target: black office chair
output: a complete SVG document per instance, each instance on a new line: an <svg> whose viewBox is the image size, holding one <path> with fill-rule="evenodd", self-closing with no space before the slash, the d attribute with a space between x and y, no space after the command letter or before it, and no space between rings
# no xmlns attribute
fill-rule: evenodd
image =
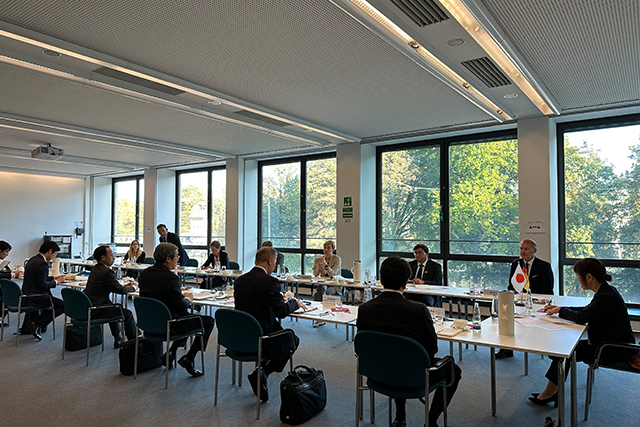
<svg viewBox="0 0 640 427"><path fill-rule="evenodd" d="M239 263L234 261L230 261L229 264L229 269L234 270L240 270L240 268Z"/></svg>
<svg viewBox="0 0 640 427"><path fill-rule="evenodd" d="M145 264L151 264L151 265L155 264L155 259L152 257L146 257L143 262Z"/></svg>

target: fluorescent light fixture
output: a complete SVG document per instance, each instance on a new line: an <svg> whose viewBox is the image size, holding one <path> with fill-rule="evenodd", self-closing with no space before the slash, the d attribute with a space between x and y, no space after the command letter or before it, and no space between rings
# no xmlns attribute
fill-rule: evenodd
<svg viewBox="0 0 640 427"><path fill-rule="evenodd" d="M155 77L150 74L119 65L112 61L104 60L63 47L67 43L59 41L60 46L52 44L57 39L49 38L52 42L49 43L35 39L37 33L33 32L34 37L29 37L16 33L29 30L20 29L9 24L3 22L0 30L0 36L5 37L47 50L55 51L59 54L104 67L112 69L185 92L201 97L215 104L223 104L251 112L277 120L320 134L346 142L356 142L360 139L347 135L342 135L277 115L230 100L219 97L185 85L170 81L166 79ZM306 142L312 141L291 134L288 139ZM16 28L15 32L4 30L2 27ZM312 145L326 145L313 140ZM244 122L236 122L236 124L244 124ZM230 121L224 117L223 121ZM264 128L268 132L272 129ZM107 55L101 55L108 59Z"/></svg>
<svg viewBox="0 0 640 427"><path fill-rule="evenodd" d="M416 63L424 68L475 105L500 122L513 119L503 111L468 82L452 70L430 52L419 44L410 36L388 18L364 0L343 0L343 5L338 4L339 0L331 0L370 30L384 39L403 53L407 54L406 48L399 47L398 42L410 48L419 55ZM374 23L380 28L375 28ZM350 5L356 8L348 7Z"/></svg>
<svg viewBox="0 0 640 427"><path fill-rule="evenodd" d="M467 6L468 1L462 0L438 0L463 27L534 104L544 115L559 115L559 109L553 105L549 99L544 99L540 93L542 90L534 88L532 84L524 74L523 69L517 63L495 39L492 34L488 29L493 26L480 10L475 7L475 13L470 10Z"/></svg>

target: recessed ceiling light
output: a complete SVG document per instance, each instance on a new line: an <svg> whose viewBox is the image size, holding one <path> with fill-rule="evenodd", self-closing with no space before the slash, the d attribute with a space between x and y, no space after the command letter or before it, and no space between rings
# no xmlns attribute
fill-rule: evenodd
<svg viewBox="0 0 640 427"><path fill-rule="evenodd" d="M43 54L49 56L54 57L58 57L62 56L61 53L58 52L53 50L47 49L46 49L42 51Z"/></svg>
<svg viewBox="0 0 640 427"><path fill-rule="evenodd" d="M221 101L217 100L210 100L209 99L208 104L215 105L221 105L222 103Z"/></svg>
<svg viewBox="0 0 640 427"><path fill-rule="evenodd" d="M416 49L420 48L420 45L416 42L412 40L408 42L408 45L413 48Z"/></svg>
<svg viewBox="0 0 640 427"><path fill-rule="evenodd" d="M466 41L462 38L455 38L450 40L449 39L446 43L450 46L455 47L463 45L465 42Z"/></svg>
<svg viewBox="0 0 640 427"><path fill-rule="evenodd" d="M514 99L518 97L518 94L516 93L513 93L509 94L505 94L503 97L506 99Z"/></svg>

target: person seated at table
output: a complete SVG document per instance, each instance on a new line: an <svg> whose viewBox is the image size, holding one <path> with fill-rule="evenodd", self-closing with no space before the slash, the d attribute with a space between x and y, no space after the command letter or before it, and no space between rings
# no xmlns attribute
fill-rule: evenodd
<svg viewBox="0 0 640 427"><path fill-rule="evenodd" d="M4 268L0 269L0 279L6 279L11 280L16 278L20 280L23 276L23 270L19 268L11 269L8 264ZM2 240L0 243L0 263L4 262L7 257L11 251L12 247L8 242ZM8 310L5 309L5 311L0 317L2 317L2 322ZM2 300L2 291L0 287L0 300ZM6 323L5 326L9 326Z"/></svg>
<svg viewBox="0 0 640 427"><path fill-rule="evenodd" d="M155 298L163 302L167 307L173 318L192 317L190 321L176 322L171 329L172 334L185 333L196 328L200 328L200 321L198 317L202 319L204 348L201 348L201 342L199 338L194 339L188 353L180 358L177 363L193 376L199 376L203 373L195 369L194 361L198 351L204 351L214 327L214 320L211 316L199 315L190 315L187 310L191 305L193 298L192 293L182 294L180 278L172 271L176 268L180 258L178 247L171 243L160 243L154 251L155 264L141 271L138 282L141 297ZM187 338L173 342L169 351L169 365L166 369L171 369L176 356L177 349L186 343ZM162 357L162 364L166 364L166 352Z"/></svg>
<svg viewBox="0 0 640 427"><path fill-rule="evenodd" d="M584 307L564 307L552 305L548 305L544 308L547 315L557 314L561 318L573 321L582 325L587 325L588 340L580 340L576 348L576 360L590 363L595 360L597 347L604 342L623 343L636 343L625 303L617 289L608 283L613 278L607 272L605 267L600 260L593 258L587 258L576 262L573 268L582 289L593 291L594 295L590 303ZM541 393L533 393L529 400L538 405L545 405L551 402L557 404L558 390L558 365L561 359L556 357L550 357L552 362L545 376L548 380L546 387ZM600 360L606 363L613 362L625 362L634 354L633 350L612 347L604 350ZM569 371L569 359L567 359L566 375Z"/></svg>
<svg viewBox="0 0 640 427"><path fill-rule="evenodd" d="M201 267L203 269L211 266L215 266L218 261L221 268L229 269L230 267L228 254L223 250L221 248L221 244L218 240L211 241L210 248L211 252L207 260ZM206 277L201 286L206 289L213 289L224 285L226 278L215 276L213 277Z"/></svg>
<svg viewBox="0 0 640 427"><path fill-rule="evenodd" d="M120 294L124 294L135 291L136 287L132 285L122 286L117 279L115 273L111 268L115 259L111 248L103 245L96 248L92 254L97 263L91 271L84 292L89 298L93 306L97 307L103 305L108 305L113 304L109 298L111 293ZM135 339L136 327L132 312L126 308L122 308L122 312L124 317L125 334L128 340ZM108 324L114 339L114 348L119 348L122 343L119 322L112 322ZM113 317L120 314L120 310L116 308L110 308L101 310L94 310L95 314L101 317Z"/></svg>
<svg viewBox="0 0 640 427"><path fill-rule="evenodd" d="M527 271L531 293L553 295L554 282L554 278L550 263L536 257L537 247L537 243L531 239L523 239L520 244L520 258L512 262L509 277L508 290L514 290L511 279L514 275L518 265ZM502 359L510 357L514 355L512 350L499 349L496 353L496 359Z"/></svg>
<svg viewBox="0 0 640 427"><path fill-rule="evenodd" d="M408 262L398 257L390 257L384 260L380 268L380 280L384 289L381 294L374 299L362 304L358 310L357 327L359 331L370 330L405 336L413 339L423 346L429 356L432 366L436 364L440 359L436 357L438 350L437 337L429 311L426 305L422 303L406 299L404 293L406 285L412 274L411 268ZM444 408L444 395L442 386L437 389L430 405L429 418L429 426L437 426L437 421ZM396 404L396 417L391 427L406 426L406 420L405 399L394 399ZM446 378L446 383L452 382L451 386L447 388L447 405L451 402L457 389L461 376L461 369L454 363L454 379ZM444 379L438 374L429 375L429 383L436 383ZM402 364L402 355L398 355L398 362Z"/></svg>
<svg viewBox="0 0 640 427"><path fill-rule="evenodd" d="M20 280L23 276L23 269L17 267L13 269L7 265L2 269L0 271L0 279L6 279L11 280L16 278ZM11 251L12 247L8 242L2 240L0 243L0 264L5 261ZM0 289L0 291L0 297L2 294Z"/></svg>
<svg viewBox="0 0 640 427"><path fill-rule="evenodd" d="M323 256L316 258L312 270L314 276L326 277L330 278L341 274L341 258L334 254L336 248L333 241L329 240L324 243L323 248ZM333 286L318 285L314 297L314 301L322 301L322 297L324 294L331 295L336 295L336 290Z"/></svg>
<svg viewBox="0 0 640 427"><path fill-rule="evenodd" d="M131 243L129 249L126 253L124 257L124 261L130 261L137 264L143 264L146 257L146 253L140 248L139 241L134 239ZM138 270L128 269L127 270L125 275L129 277L137 278L139 274Z"/></svg>
<svg viewBox="0 0 640 427"><path fill-rule="evenodd" d="M23 303L33 306L44 308L39 312L32 312L26 313L20 333L32 334L39 341L43 340L41 334L46 331L47 325L53 321L55 317L59 316L64 313L64 301L51 295L51 289L56 287L60 283L64 281L64 275L60 275L55 277L49 275L49 264L56 256L60 249L57 243L53 241L46 241L40 246L39 253L30 258L25 267L22 291L24 295L47 295L23 299ZM54 311L53 317L51 310L43 309L50 306L53 301Z"/></svg>
<svg viewBox="0 0 640 427"><path fill-rule="evenodd" d="M277 254L276 267L275 272L279 269L281 273L285 273L289 271L284 267L284 254L276 250ZM270 241L264 241L261 246L262 247L268 247L272 248L273 246L272 242Z"/></svg>
<svg viewBox="0 0 640 427"><path fill-rule="evenodd" d="M423 244L417 244L413 249L415 259L409 263L411 270L411 275L408 280L414 284L424 284L442 286L442 266L429 258L429 250L427 246ZM442 307L442 299L436 296L410 293L406 293L404 298L423 303L428 306L437 307Z"/></svg>
<svg viewBox="0 0 640 427"><path fill-rule="evenodd" d="M291 313L299 308L306 310L304 304L295 298L285 299L281 293L278 279L270 275L275 268L277 253L274 248L264 247L257 251L255 257L255 265L250 271L236 279L234 289L235 309L245 312L253 316L261 326L264 335L268 335L283 329L278 320L286 317ZM263 344L263 358L261 366L247 376L255 395L257 395L257 379L259 374L261 379L260 399L265 403L268 399L267 377L274 372L282 372L293 352L298 348L299 338L294 334L294 343L288 333L279 337L265 340Z"/></svg>

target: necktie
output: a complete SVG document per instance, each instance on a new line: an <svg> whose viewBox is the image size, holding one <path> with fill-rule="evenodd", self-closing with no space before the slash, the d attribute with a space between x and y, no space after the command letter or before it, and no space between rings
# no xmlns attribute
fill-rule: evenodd
<svg viewBox="0 0 640 427"><path fill-rule="evenodd" d="M530 271L529 263L525 263L525 264L527 275L529 275Z"/></svg>
<svg viewBox="0 0 640 427"><path fill-rule="evenodd" d="M421 280L422 280L423 273L423 269L424 265L422 264L421 264L418 270L416 277L417 278Z"/></svg>

